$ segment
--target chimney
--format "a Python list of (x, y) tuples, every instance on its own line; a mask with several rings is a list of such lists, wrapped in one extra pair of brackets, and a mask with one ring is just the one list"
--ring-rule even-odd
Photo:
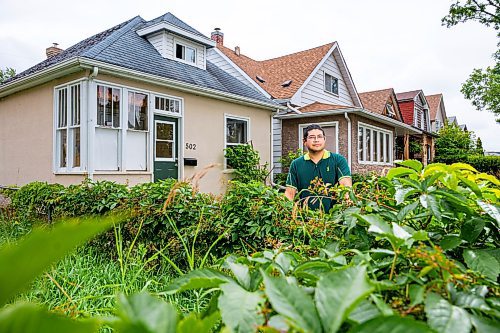
[(222, 29), (218, 28), (214, 28), (214, 30), (211, 34), (211, 39), (214, 40), (217, 44), (218, 45), (223, 46), (223, 39), (224, 35), (220, 30)]
[(237, 56), (240, 56), (240, 47), (238, 46), (236, 46), (234, 52)]
[(53, 57), (57, 55), (63, 51), (63, 49), (58, 48), (59, 43), (53, 43), (53, 46), (48, 47), (46, 50), (46, 54), (47, 58), (49, 58)]

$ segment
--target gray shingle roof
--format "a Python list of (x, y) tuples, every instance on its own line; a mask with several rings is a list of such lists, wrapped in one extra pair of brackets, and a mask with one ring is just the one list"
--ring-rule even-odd
[(181, 20), (171, 13), (169, 12), (152, 20), (147, 22), (143, 27), (143, 28), (148, 27), (161, 22), (163, 21), (177, 26), (183, 29), (195, 34), (203, 37), (208, 38), (208, 37), (204, 35)]
[[(57, 55), (42, 62), (4, 82), (4, 84), (16, 79), (28, 76), (47, 68), (51, 67), (63, 61), (78, 57), (91, 59), (150, 74), (195, 85), (241, 96), (272, 104), (276, 104), (256, 90), (244, 84), (207, 60), (206, 70), (173, 60), (163, 58), (147, 39), (138, 35), (136, 31), (148, 25), (153, 21), (148, 22), (137, 16), (114, 27), (82, 41), (69, 48)], [(166, 17), (170, 20), (177, 20), (188, 26), (171, 14), (167, 13), (159, 18)], [(178, 21), (176, 25), (181, 25)]]

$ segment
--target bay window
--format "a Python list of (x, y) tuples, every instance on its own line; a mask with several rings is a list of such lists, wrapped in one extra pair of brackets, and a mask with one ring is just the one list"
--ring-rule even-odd
[(393, 132), (373, 126), (360, 123), (358, 125), (358, 160), (360, 163), (371, 164), (392, 164), (393, 158)]

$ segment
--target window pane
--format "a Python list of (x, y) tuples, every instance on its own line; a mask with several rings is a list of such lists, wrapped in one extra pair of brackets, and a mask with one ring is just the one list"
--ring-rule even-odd
[(67, 109), (67, 105), (66, 100), (67, 90), (65, 89), (60, 89), (58, 92), (58, 126), (59, 128), (64, 127), (67, 125), (66, 119)]
[(74, 126), (78, 126), (80, 123), (80, 85), (76, 85), (71, 87), (71, 125)]
[(105, 125), (104, 120), (105, 97), (104, 88), (103, 86), (102, 86), (97, 86), (97, 124), (100, 125)]
[(328, 74), (325, 74), (325, 90), (330, 91), (331, 93), (332, 80), (332, 76)]
[(157, 123), (156, 125), (157, 135), (157, 139), (160, 140), (173, 140), (174, 138), (174, 128), (173, 124), (163, 123)]
[(73, 136), (73, 163), (72, 167), (79, 167), (80, 165), (80, 128), (78, 127), (79, 128), (75, 128), (72, 130)]
[(322, 128), (325, 132), (326, 138), (326, 143), (325, 148), (330, 151), (336, 153), (336, 127), (334, 126), (326, 126)]
[(173, 147), (172, 142), (158, 141), (156, 141), (156, 157), (159, 158), (173, 158)]
[(371, 131), (370, 129), (366, 129), (365, 149), (366, 157), (366, 161), (372, 161), (371, 156)]
[(195, 56), (196, 54), (194, 49), (187, 47), (185, 48), (186, 56), (185, 60), (186, 60), (190, 62), (195, 63)]
[(380, 150), (381, 154), (380, 159), (381, 162), (387, 162), (386, 157), (386, 147), (385, 149), (386, 143), (384, 141), (384, 133), (380, 133), (380, 145), (381, 149)]
[(176, 58), (180, 59), (184, 59), (184, 46), (177, 44), (176, 45)]
[(391, 163), (392, 159), (392, 143), (390, 139), (391, 138), (389, 134), (386, 134), (386, 144), (385, 146), (387, 159), (387, 163)]
[(229, 143), (241, 144), (247, 142), (247, 121), (243, 120), (227, 118), (226, 122), (227, 126), (226, 131), (226, 142)]
[(338, 79), (336, 78), (332, 78), (332, 85), (331, 92), (335, 94), (338, 94)]
[(113, 121), (113, 127), (120, 127), (120, 90), (118, 89), (113, 89), (112, 96), (112, 107), (113, 113), (112, 117)]
[(63, 168), (67, 166), (67, 130), (59, 130), (59, 159), (59, 167)]
[(128, 128), (132, 129), (141, 130), (147, 130), (147, 107), (148, 103), (147, 100), (147, 95), (138, 93), (129, 92), (128, 123)]
[(373, 161), (376, 162), (377, 162), (379, 157), (378, 150), (378, 144), (379, 132), (377, 131), (373, 131)]
[(364, 142), (363, 129), (362, 127), (358, 127), (358, 158), (360, 161), (364, 161), (364, 153), (363, 155), (364, 149)]

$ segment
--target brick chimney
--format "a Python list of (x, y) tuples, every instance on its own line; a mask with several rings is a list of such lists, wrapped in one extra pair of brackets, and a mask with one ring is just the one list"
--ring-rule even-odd
[(240, 56), (240, 47), (238, 46), (236, 46), (234, 52), (237, 56)]
[(63, 51), (63, 49), (58, 48), (59, 43), (53, 43), (53, 46), (46, 48), (46, 54), (47, 58), (49, 58), (53, 57), (57, 55)]
[(215, 41), (217, 44), (218, 45), (223, 46), (223, 43), (224, 35), (220, 30), (222, 29), (218, 28), (214, 28), (214, 30), (211, 34), (211, 39)]

